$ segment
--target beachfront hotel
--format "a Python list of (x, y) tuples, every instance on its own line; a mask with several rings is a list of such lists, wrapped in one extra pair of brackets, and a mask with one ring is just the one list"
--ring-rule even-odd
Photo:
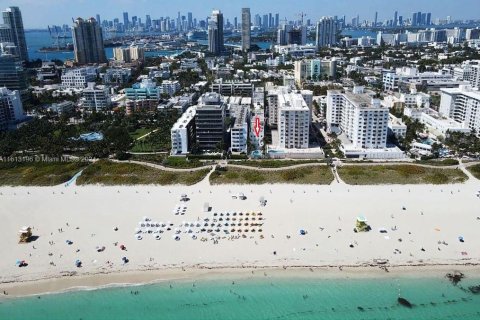
[(480, 92), (474, 89), (470, 86), (465, 85), (458, 88), (446, 88), (441, 90), (441, 100), (439, 112), (443, 115), (452, 118), (456, 121), (464, 124), (464, 127), (480, 132)]
[(288, 149), (306, 149), (309, 145), (309, 130), (311, 117), (309, 108), (301, 94), (290, 92), (286, 94), (278, 94), (278, 110), (277, 114), (278, 132), (278, 147)]
[(343, 151), (347, 157), (388, 158), (403, 158), (403, 153), (397, 148), (387, 148), (387, 141), (389, 117), (389, 112), (388, 108), (382, 105), (380, 99), (375, 99), (370, 95), (365, 93), (363, 87), (356, 86), (352, 91), (329, 90), (327, 94), (327, 131), (330, 133), (335, 133), (339, 135), (342, 141), (342, 147)]

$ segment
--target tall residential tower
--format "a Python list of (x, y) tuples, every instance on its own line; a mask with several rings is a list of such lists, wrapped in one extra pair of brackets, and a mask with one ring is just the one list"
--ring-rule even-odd
[(208, 33), (209, 51), (216, 55), (220, 55), (224, 50), (223, 24), (223, 15), (220, 10), (214, 10), (209, 21), (208, 28)]
[(250, 8), (243, 8), (242, 11), (242, 49), (243, 51), (247, 51), (250, 49), (251, 45), (251, 17)]
[(2, 12), (4, 24), (8, 26), (10, 30), (10, 37), (13, 42), (17, 48), (17, 51), (19, 59), (24, 61), (28, 61), (28, 54), (22, 17), (20, 9), (17, 7), (9, 7)]
[(76, 18), (73, 28), (73, 41), (74, 45), (75, 61), (79, 64), (99, 63), (103, 63), (107, 61), (104, 48), (102, 30), (101, 28), (94, 18), (91, 18), (85, 21), (81, 18)]
[(337, 39), (338, 23), (336, 19), (332, 17), (322, 17), (317, 24), (317, 28), (316, 41), (317, 50), (323, 47), (328, 47), (337, 44)]

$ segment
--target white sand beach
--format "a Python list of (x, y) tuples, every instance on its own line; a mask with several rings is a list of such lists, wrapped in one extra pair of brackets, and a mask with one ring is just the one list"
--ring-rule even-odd
[[(211, 186), (204, 182), (190, 187), (178, 186), (164, 187), (154, 186), (104, 187), (96, 186), (80, 187), (76, 186), (0, 188), (0, 241), (1, 245), (0, 274), (0, 294), (4, 289), (12, 296), (66, 289), (72, 286), (146, 282), (164, 277), (177, 278), (200, 275), (210, 268), (218, 269), (305, 267), (354, 267), (374, 265), (374, 259), (388, 259), (387, 267), (402, 266), (475, 265), (480, 263), (478, 231), (480, 227), (480, 200), (475, 194), (480, 188), (479, 180), (471, 179), (464, 184), (433, 186), (429, 185), (355, 186), (336, 184), (329, 186), (271, 185), (255, 186)], [(263, 223), (263, 226), (248, 227), (249, 232), (241, 232), (247, 237), (236, 237), (238, 232), (224, 233), (224, 229), (239, 228), (222, 226), (215, 236), (202, 231), (195, 223), (208, 218), (210, 223), (233, 223), (233, 213), (237, 213), (235, 223), (246, 223), (247, 213), (255, 212), (256, 216), (249, 215), (248, 223)], [(172, 222), (172, 230), (162, 229), (163, 233), (141, 234), (142, 240), (135, 239), (135, 230), (146, 215), (154, 222)], [(32, 227), (37, 240), (27, 244), (18, 244), (18, 229), (27, 225)], [(373, 229), (367, 233), (353, 233), (355, 222), (358, 215), (364, 215)], [(172, 211), (180, 202), (181, 194), (189, 195), (185, 215), (175, 215)], [(190, 234), (182, 225), (184, 221), (195, 224)], [(17, 260), (25, 260), (29, 265), (21, 268), (15, 265)], [(247, 200), (231, 199), (240, 192), (245, 194)], [(268, 200), (265, 207), (259, 206), (261, 196)], [(206, 201), (211, 207), (211, 212), (203, 212)], [(180, 229), (179, 240), (175, 241), (175, 227)], [(96, 246), (105, 246), (104, 252), (97, 252)], [(79, 269), (75, 265), (77, 259), (83, 263)], [(122, 263), (122, 257), (128, 257), (128, 263)], [(379, 233), (380, 228), (386, 229), (388, 233)], [(304, 236), (299, 233), (302, 228), (307, 232)], [(61, 279), (81, 279), (74, 282)], [(151, 272), (146, 276), (138, 273)]]

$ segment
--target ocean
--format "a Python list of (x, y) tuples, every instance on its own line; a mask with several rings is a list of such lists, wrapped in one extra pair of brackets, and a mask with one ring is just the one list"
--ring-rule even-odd
[[(480, 319), (480, 295), (475, 295), (465, 289), (469, 286), (480, 284), (480, 278), (466, 278), (457, 286), (452, 285), (446, 278), (423, 278), (420, 273), (417, 278), (413, 277), (330, 279), (319, 277), (300, 277), (282, 278), (261, 277), (250, 279), (237, 279), (233, 282), (226, 279), (172, 282), (135, 286), (120, 287), (45, 295), (0, 301), (0, 319), (73, 319), (77, 320), (100, 319), (163, 319), (219, 319), (223, 320), (246, 319), (256, 320), (265, 319), (315, 319), (330, 320), (389, 319), (393, 320), (454, 319)], [(403, 307), (396, 301), (399, 294), (413, 304), (412, 308)]]

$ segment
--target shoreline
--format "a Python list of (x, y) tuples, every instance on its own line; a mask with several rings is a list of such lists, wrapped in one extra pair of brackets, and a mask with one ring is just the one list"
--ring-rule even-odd
[(0, 282), (0, 289), (7, 291), (9, 295), (0, 295), (0, 301), (44, 295), (98, 290), (122, 287), (130, 287), (161, 284), (167, 282), (172, 282), (176, 283), (219, 280), (237, 280), (272, 279), (300, 279), (305, 278), (321, 280), (374, 279), (378, 280), (392, 278), (444, 278), (448, 272), (463, 272), (467, 278), (474, 277), (480, 278), (480, 262), (476, 263), (442, 264), (441, 263), (427, 264), (383, 265), (366, 264), (353, 265), (287, 266), (253, 266), (195, 267), (119, 271), (79, 274), (81, 275), (60, 275), (16, 282)]

